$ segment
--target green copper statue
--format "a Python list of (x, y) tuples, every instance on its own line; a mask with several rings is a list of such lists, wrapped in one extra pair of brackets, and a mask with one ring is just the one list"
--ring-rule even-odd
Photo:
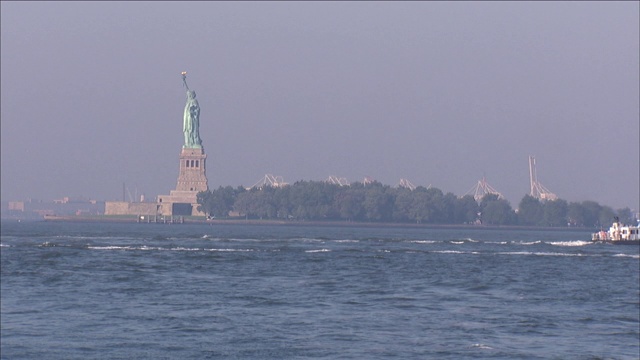
[(182, 72), (183, 83), (187, 91), (187, 100), (184, 111), (183, 124), (183, 130), (185, 142), (182, 148), (202, 148), (201, 140), (199, 136), (199, 120), (200, 108), (197, 100), (195, 91), (190, 90), (186, 82), (186, 72)]

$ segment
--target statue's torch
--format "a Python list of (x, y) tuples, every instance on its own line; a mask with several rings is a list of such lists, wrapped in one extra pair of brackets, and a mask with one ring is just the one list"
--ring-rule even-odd
[(186, 82), (186, 75), (187, 73), (188, 72), (184, 71), (180, 74), (182, 75), (183, 83), (186, 89), (189, 90), (188, 86)]

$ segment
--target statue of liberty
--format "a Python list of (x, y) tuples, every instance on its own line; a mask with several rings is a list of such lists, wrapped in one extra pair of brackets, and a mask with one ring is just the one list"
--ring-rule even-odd
[(199, 136), (199, 120), (200, 108), (197, 100), (195, 91), (190, 90), (186, 82), (186, 72), (182, 72), (183, 83), (187, 91), (187, 100), (184, 111), (183, 123), (184, 143), (183, 148), (202, 148), (201, 140)]

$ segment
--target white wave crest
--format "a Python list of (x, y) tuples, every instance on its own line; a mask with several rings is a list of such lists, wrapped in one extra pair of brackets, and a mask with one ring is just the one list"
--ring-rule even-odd
[(533, 254), (535, 255), (542, 256), (563, 256), (576, 257), (580, 257), (584, 255), (582, 254), (562, 253), (550, 252), (537, 252)]
[(192, 248), (178, 247), (174, 247), (176, 248), (171, 248), (168, 250), (177, 251), (199, 251), (203, 249), (198, 248)]
[(590, 241), (583, 241), (580, 240), (576, 241), (567, 241), (551, 242), (547, 243), (556, 246), (566, 246), (570, 247), (581, 246), (590, 245), (594, 243)]
[(538, 240), (539, 241), (529, 242), (523, 242), (517, 243), (515, 244), (524, 245), (533, 245), (542, 243), (542, 241)]
[(329, 252), (332, 250), (326, 249), (319, 249), (315, 250), (307, 250), (304, 252), (308, 253), (325, 252)]
[(159, 250), (170, 250), (168, 249), (161, 248), (155, 247), (151, 247), (143, 245), (144, 246), (133, 247), (135, 246), (90, 246), (86, 247), (89, 249), (96, 250), (140, 250), (144, 251)]
[(614, 257), (627, 257), (636, 259), (640, 259), (640, 255), (638, 254), (615, 254)]
[(251, 252), (255, 250), (251, 249), (239, 249), (226, 248), (222, 249), (204, 249), (205, 251), (216, 252)]
[(360, 241), (358, 240), (352, 240), (347, 239), (343, 240), (335, 240), (335, 242), (340, 243), (357, 243)]
[(315, 238), (300, 238), (296, 240), (298, 240), (304, 242), (315, 242), (324, 243), (325, 241), (326, 240)]
[(88, 246), (88, 249), (97, 250), (136, 250), (140, 248), (136, 248), (128, 246)]
[(535, 253), (533, 252), (499, 252), (496, 254), (503, 255), (532, 255)]
[(409, 242), (412, 242), (410, 243), (425, 244), (431, 244), (436, 243), (436, 241), (430, 240), (414, 240)]
[(484, 344), (477, 343), (470, 346), (473, 348), (485, 349), (489, 350), (493, 349), (493, 348), (489, 346)]
[(585, 255), (579, 254), (564, 253), (546, 252), (500, 252), (496, 254), (505, 255), (525, 255), (546, 256), (583, 256)]
[(216, 249), (194, 248), (184, 247), (179, 247), (167, 248), (157, 247), (141, 246), (137, 247), (127, 246), (88, 246), (88, 249), (99, 250), (137, 250), (148, 251), (152, 250), (161, 251), (199, 251), (222, 252), (248, 252), (255, 251), (252, 249), (234, 249), (230, 248)]

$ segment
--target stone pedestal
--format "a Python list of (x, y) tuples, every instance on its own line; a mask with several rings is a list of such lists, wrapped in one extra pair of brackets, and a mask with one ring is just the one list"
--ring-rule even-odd
[[(206, 155), (203, 148), (183, 148), (180, 155), (180, 170), (177, 182), (176, 190), (171, 190), (169, 195), (162, 195), (158, 196), (158, 202), (161, 206), (160, 211), (162, 215), (185, 215), (204, 216), (205, 214), (197, 210), (197, 192), (208, 191), (208, 181), (206, 175)], [(190, 204), (190, 212), (188, 215), (189, 209)]]
[(206, 155), (203, 148), (183, 148), (180, 157), (180, 170), (177, 184), (176, 191), (192, 191), (199, 192), (208, 190), (208, 183), (206, 175)]

